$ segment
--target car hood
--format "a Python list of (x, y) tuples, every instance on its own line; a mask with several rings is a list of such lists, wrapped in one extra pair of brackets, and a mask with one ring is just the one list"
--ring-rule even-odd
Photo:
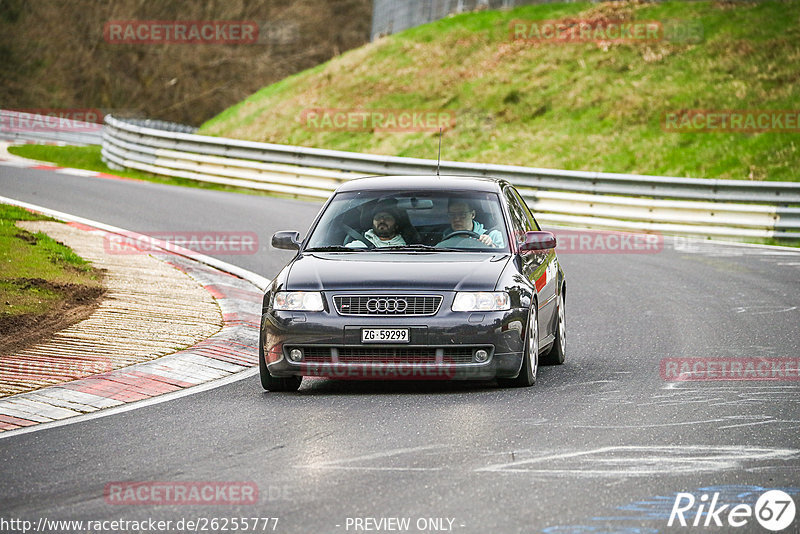
[(286, 290), (330, 290), (391, 289), (492, 291), (511, 256), (507, 254), (456, 252), (414, 253), (348, 252), (344, 253), (309, 253), (301, 255), (292, 262), (286, 281)]

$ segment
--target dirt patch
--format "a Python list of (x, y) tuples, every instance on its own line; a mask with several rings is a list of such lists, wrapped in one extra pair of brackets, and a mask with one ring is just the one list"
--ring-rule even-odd
[(32, 245), (36, 245), (37, 241), (35, 237), (31, 234), (27, 232), (19, 232), (15, 234), (15, 237), (24, 241)]
[(50, 339), (54, 333), (70, 326), (90, 316), (99, 305), (105, 292), (103, 287), (74, 284), (58, 284), (39, 278), (24, 278), (13, 281), (23, 289), (32, 288), (46, 289), (61, 294), (63, 299), (54, 304), (51, 310), (44, 314), (26, 314), (14, 316), (0, 316), (0, 355), (13, 354), (29, 347)]
[[(0, 324), (0, 373), (0, 397), (18, 394), (155, 359), (193, 345), (218, 332), (223, 323), (220, 307), (210, 293), (196, 280), (166, 262), (147, 254), (110, 254), (107, 250), (107, 236), (56, 222), (40, 221), (21, 221), (17, 226), (35, 234), (40, 232), (67, 246), (78, 256), (94, 267), (88, 278), (49, 280), (60, 285), (49, 285), (40, 279), (49, 277), (38, 275), (6, 279), (5, 285), (13, 284), (15, 294), (42, 295), (42, 304), (56, 308), (45, 316), (22, 318), (23, 313), (44, 314), (41, 308), (18, 309), (19, 318), (8, 324)], [(96, 288), (101, 283), (105, 290)]]

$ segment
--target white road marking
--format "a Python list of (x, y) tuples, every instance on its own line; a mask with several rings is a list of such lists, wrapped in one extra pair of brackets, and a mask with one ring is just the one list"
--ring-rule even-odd
[(434, 471), (441, 470), (441, 467), (402, 467), (380, 466), (347, 466), (341, 464), (350, 464), (358, 462), (389, 458), (407, 454), (444, 448), (447, 445), (441, 444), (397, 449), (353, 457), (324, 461), (316, 462), (309, 464), (294, 466), (299, 468), (316, 469), (337, 469), (360, 470), (381, 470), (404, 471)]
[(83, 177), (90, 177), (99, 174), (95, 171), (91, 171), (80, 169), (64, 168), (54, 171), (63, 174), (78, 176)]
[(7, 431), (0, 433), (0, 440), (23, 434), (92, 420), (114, 415), (174, 400), (217, 388), (235, 382), (249, 378), (259, 373), (256, 367), (224, 378), (184, 389), (143, 400), (117, 406), (91, 413), (77, 416), (58, 421), (41, 423), (33, 426)]
[[(712, 419), (696, 421), (689, 421), (673, 423), (664, 423), (658, 424), (648, 423), (646, 428), (665, 427), (692, 425), (699, 425), (722, 422), (726, 419), (724, 418), (718, 418), (716, 419)], [(628, 425), (589, 425), (571, 424), (567, 426), (574, 428), (601, 429), (642, 429), (642, 424)]]
[[(800, 420), (793, 420), (771, 419), (766, 420), (749, 422), (747, 423), (743, 423), (718, 427), (719, 430), (727, 429), (766, 424), (770, 424), (779, 423), (783, 424), (787, 423), (794, 424), (800, 424)], [(791, 427), (782, 427), (782, 429), (792, 428), (796, 428), (797, 426)]]
[[(73, 411), (65, 407), (54, 406), (43, 402), (27, 401), (19, 405), (13, 396), (3, 399), (7, 414), (39, 422), (35, 425), (7, 431), (0, 433), (0, 440), (20, 435), (109, 416), (173, 400), (217, 388), (253, 376), (258, 372), (257, 367), (231, 374), (221, 370), (204, 369), (210, 378), (227, 375), (208, 382), (180, 390), (86, 414), (75, 415), (62, 420), (52, 420)], [(123, 235), (132, 235), (129, 231), (88, 219), (68, 214), (40, 206), (0, 196), (0, 202), (39, 212), (64, 221), (80, 223), (106, 231)], [(184, 254), (179, 248), (170, 246), (168, 250), (247, 280), (262, 289), (268, 286), (269, 280), (255, 273), (213, 258), (207, 257), (188, 251)], [(95, 395), (83, 395), (66, 390), (65, 394), (79, 402), (83, 400), (96, 405)], [(30, 407), (41, 404), (48, 407), (50, 417), (29, 413)], [(37, 394), (48, 393), (46, 388), (41, 390)], [(154, 245), (161, 246), (154, 239)], [(106, 402), (116, 402), (108, 398)], [(188, 381), (188, 376), (181, 379)]]
[(417, 468), (411, 467), (378, 467), (356, 466), (340, 466), (336, 465), (328, 466), (321, 466), (308, 465), (304, 466), (295, 466), (297, 467), (313, 469), (353, 470), (354, 471), (439, 471), (444, 468), (439, 467), (421, 467)]
[[(735, 313), (748, 313), (756, 315), (778, 313), (782, 313), (797, 310), (798, 306), (792, 306), (788, 307), (784, 306), (768, 305), (755, 305), (751, 306), (742, 306), (734, 308)], [(755, 311), (760, 310), (762, 311)]]
[(687, 253), (694, 253), (720, 255), (731, 255), (735, 256), (748, 255), (778, 256), (783, 255), (800, 255), (800, 250), (793, 247), (788, 247), (773, 245), (742, 243), (710, 239), (691, 238), (675, 236), (671, 238), (673, 248), (676, 252)]
[(0, 160), (0, 165), (5, 166), (16, 167), (21, 168), (30, 166), (27, 162), (18, 160), (2, 160), (1, 162)]
[[(475, 470), (481, 472), (500, 472), (548, 475), (567, 475), (585, 477), (651, 476), (655, 475), (695, 473), (739, 468), (746, 462), (760, 462), (774, 460), (788, 460), (800, 456), (800, 450), (792, 449), (773, 449), (736, 446), (610, 446), (589, 450), (550, 455), (508, 463), (495, 464)], [(549, 468), (555, 460), (574, 460), (571, 467), (564, 468), (570, 462), (559, 462), (559, 468)], [(620, 457), (610, 457), (618, 453)]]
[[(250, 282), (260, 289), (265, 290), (272, 281), (253, 272), (209, 256), (197, 253), (176, 245), (168, 243), (162, 240), (150, 238), (149, 243), (153, 246), (180, 255), (234, 275)], [(36, 211), (63, 221), (74, 222), (97, 228), (104, 231), (126, 236), (139, 236), (139, 234), (113, 226), (33, 204), (1, 196), (0, 202)]]

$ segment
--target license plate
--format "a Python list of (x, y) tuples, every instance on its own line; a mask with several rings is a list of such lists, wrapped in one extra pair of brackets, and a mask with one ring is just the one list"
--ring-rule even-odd
[(360, 332), (362, 333), (361, 337), (362, 343), (409, 343), (409, 329), (405, 328), (365, 328)]

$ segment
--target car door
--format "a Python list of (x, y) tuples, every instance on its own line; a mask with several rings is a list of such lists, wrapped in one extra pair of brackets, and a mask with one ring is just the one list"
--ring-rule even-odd
[[(517, 252), (521, 269), (524, 275), (536, 288), (538, 295), (538, 305), (540, 332), (540, 338), (542, 342), (547, 342), (547, 336), (552, 335), (556, 308), (557, 278), (557, 268), (555, 250), (544, 250)], [(512, 229), (512, 237), (516, 241), (514, 250), (518, 251), (520, 245), (525, 239), (525, 233), (529, 231), (540, 231), (539, 227), (525, 202), (513, 187), (507, 186), (504, 192), (507, 201)]]

